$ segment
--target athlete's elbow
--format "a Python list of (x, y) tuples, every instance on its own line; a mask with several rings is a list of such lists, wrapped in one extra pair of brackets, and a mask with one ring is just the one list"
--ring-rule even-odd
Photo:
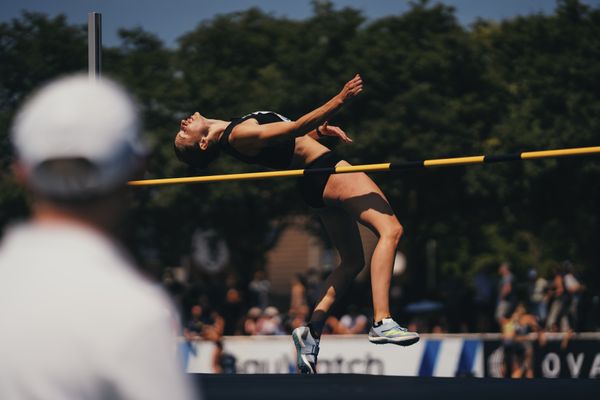
[(315, 128), (309, 124), (305, 123), (301, 121), (292, 121), (293, 123), (291, 127), (290, 134), (291, 135), (295, 137), (299, 137), (307, 134), (312, 130)]

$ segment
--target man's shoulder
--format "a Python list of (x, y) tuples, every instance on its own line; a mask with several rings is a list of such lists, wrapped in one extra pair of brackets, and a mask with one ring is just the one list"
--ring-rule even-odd
[[(41, 300), (45, 306), (59, 308), (67, 320), (71, 314), (92, 316), (81, 321), (93, 320), (99, 323), (113, 324), (134, 319), (145, 320), (156, 320), (164, 318), (171, 306), (166, 295), (137, 271), (136, 265), (117, 245), (106, 238), (85, 231), (37, 228), (26, 225), (12, 231), (0, 250), (0, 269), (4, 270), (8, 279), (2, 281), (9, 286), (11, 280), (26, 283), (20, 290), (19, 296)], [(12, 293), (11, 287), (5, 286), (8, 292)], [(1, 281), (0, 287), (5, 287)]]

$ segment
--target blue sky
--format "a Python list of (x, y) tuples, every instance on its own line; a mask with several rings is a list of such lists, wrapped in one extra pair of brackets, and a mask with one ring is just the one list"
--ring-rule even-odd
[[(200, 22), (211, 18), (217, 14), (243, 10), (255, 6), (275, 15), (296, 19), (302, 19), (311, 15), (311, 0), (126, 0), (2, 0), (0, 4), (0, 21), (6, 21), (19, 16), (22, 10), (42, 12), (53, 16), (61, 13), (66, 15), (70, 23), (86, 24), (88, 11), (97, 11), (103, 13), (103, 41), (105, 45), (113, 46), (119, 43), (117, 32), (118, 28), (130, 28), (138, 26), (157, 35), (169, 46), (173, 46), (179, 36), (193, 29)], [(556, 0), (443, 0), (430, 3), (440, 2), (453, 6), (461, 23), (468, 25), (479, 17), (497, 20), (538, 12), (551, 13), (556, 7)], [(408, 0), (333, 0), (337, 8), (348, 6), (362, 10), (367, 17), (372, 19), (404, 12), (409, 6)], [(584, 0), (583, 3), (599, 7), (600, 0)]]

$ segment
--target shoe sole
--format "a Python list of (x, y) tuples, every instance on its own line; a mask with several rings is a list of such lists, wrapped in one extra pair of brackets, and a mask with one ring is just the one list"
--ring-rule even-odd
[(420, 337), (416, 336), (418, 337), (414, 337), (405, 339), (397, 339), (395, 340), (390, 338), (382, 337), (370, 337), (368, 338), (371, 343), (378, 344), (395, 344), (401, 346), (409, 346), (416, 343), (420, 340)]
[(301, 349), (304, 347), (304, 343), (301, 337), (295, 332), (292, 332), (292, 336), (297, 353), (297, 366), (299, 370), (303, 374), (316, 374), (316, 373), (310, 364), (305, 358), (305, 356), (301, 353)]

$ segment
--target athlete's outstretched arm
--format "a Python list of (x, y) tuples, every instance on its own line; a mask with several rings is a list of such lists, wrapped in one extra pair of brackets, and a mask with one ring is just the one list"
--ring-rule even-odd
[[(320, 107), (304, 115), (295, 121), (279, 122), (261, 125), (246, 124), (237, 126), (230, 136), (231, 140), (235, 141), (239, 143), (252, 144), (271, 140), (283, 136), (289, 136), (298, 137), (311, 132), (324, 123), (349, 100), (355, 97), (362, 92), (363, 88), (362, 78), (357, 74), (353, 79), (346, 83), (341, 91), (329, 101)], [(336, 127), (328, 127), (331, 129)]]

